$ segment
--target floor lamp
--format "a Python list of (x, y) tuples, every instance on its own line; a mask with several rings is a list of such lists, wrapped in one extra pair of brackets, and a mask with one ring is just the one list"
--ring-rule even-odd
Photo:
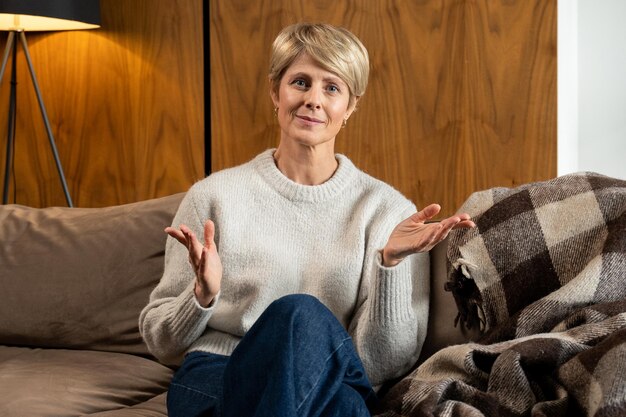
[(0, 70), (0, 82), (1, 84), (10, 53), (12, 54), (11, 85), (9, 107), (3, 200), (3, 204), (7, 204), (14, 146), (17, 108), (16, 107), (16, 64), (18, 39), (22, 46), (36, 94), (52, 152), (68, 206), (73, 207), (72, 201), (65, 178), (41, 93), (34, 71), (26, 39), (25, 31), (50, 31), (73, 30), (97, 28), (100, 24), (99, 0), (0, 0), (0, 30), (9, 32)]

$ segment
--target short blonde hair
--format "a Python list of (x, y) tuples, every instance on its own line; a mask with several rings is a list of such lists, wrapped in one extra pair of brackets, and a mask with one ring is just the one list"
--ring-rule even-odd
[(352, 33), (346, 29), (322, 23), (298, 23), (284, 28), (277, 36), (272, 46), (269, 75), (272, 90), (277, 93), (282, 78), (287, 69), (301, 53), (306, 53), (323, 68), (338, 75), (349, 87), (351, 102), (364, 94), (367, 86), (369, 73), (369, 59), (367, 50), (360, 40)]

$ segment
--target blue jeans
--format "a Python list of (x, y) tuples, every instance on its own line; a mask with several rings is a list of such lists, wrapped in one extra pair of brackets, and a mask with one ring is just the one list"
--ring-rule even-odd
[(302, 417), (307, 416), (332, 417), (371, 416), (367, 407), (372, 407), (377, 400), (349, 336), (331, 312), (316, 299), (307, 295), (290, 295), (276, 301), (270, 305), (240, 342), (231, 357), (200, 352), (193, 352), (187, 355), (181, 367), (174, 375), (167, 398), (169, 416), (272, 417)]

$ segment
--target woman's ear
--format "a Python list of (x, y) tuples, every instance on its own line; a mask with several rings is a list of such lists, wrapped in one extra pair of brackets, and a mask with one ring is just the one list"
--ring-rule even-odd
[(272, 100), (274, 107), (275, 108), (279, 107), (279, 85), (275, 84), (270, 78), (270, 83), (269, 81), (270, 87), (270, 96)]
[(356, 111), (356, 107), (358, 102), (360, 98), (360, 96), (353, 96), (350, 100), (348, 107), (346, 116), (346, 120), (350, 117), (353, 112)]

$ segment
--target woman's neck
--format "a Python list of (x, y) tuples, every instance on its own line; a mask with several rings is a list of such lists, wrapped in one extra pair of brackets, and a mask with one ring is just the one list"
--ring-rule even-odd
[(282, 141), (274, 153), (274, 159), (279, 170), (288, 178), (296, 183), (303, 185), (319, 185), (329, 180), (337, 169), (338, 163), (335, 157), (333, 144), (329, 143), (312, 147), (295, 144), (287, 145)]

